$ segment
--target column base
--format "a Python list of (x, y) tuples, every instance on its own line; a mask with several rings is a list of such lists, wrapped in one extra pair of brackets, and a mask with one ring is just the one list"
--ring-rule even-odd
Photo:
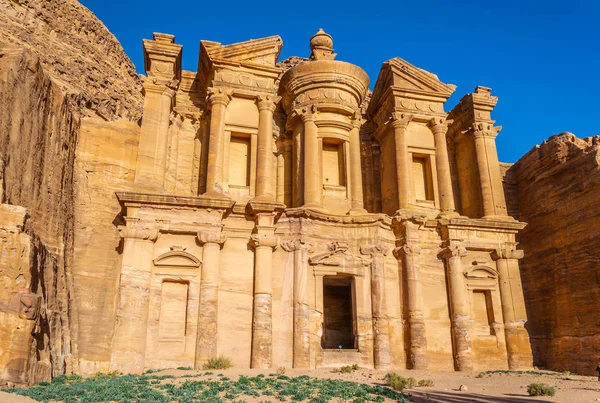
[(367, 210), (363, 208), (359, 208), (357, 209), (351, 209), (348, 213), (348, 215), (354, 216), (365, 215), (369, 214)]

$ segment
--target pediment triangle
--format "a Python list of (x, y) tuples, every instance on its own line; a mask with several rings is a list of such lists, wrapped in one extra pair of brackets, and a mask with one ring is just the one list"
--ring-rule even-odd
[(208, 41), (201, 41), (203, 47), (211, 60), (215, 61), (219, 60), (224, 61), (252, 63), (274, 67), (279, 56), (282, 46), (282, 39), (278, 36), (272, 36), (259, 39), (254, 39), (227, 45), (223, 45), (219, 43)]
[(399, 88), (409, 90), (415, 90), (442, 95), (448, 97), (453, 93), (456, 87), (452, 84), (447, 84), (440, 81), (436, 75), (419, 68), (402, 59), (397, 57), (389, 60), (389, 62), (393, 76), (393, 85)]

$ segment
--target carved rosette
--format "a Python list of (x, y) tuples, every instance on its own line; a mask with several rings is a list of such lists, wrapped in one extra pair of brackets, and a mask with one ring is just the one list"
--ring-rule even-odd
[(202, 245), (209, 244), (216, 244), (221, 245), (228, 239), (227, 234), (223, 232), (211, 231), (199, 231), (197, 234), (197, 238)]
[(274, 249), (276, 249), (279, 243), (279, 237), (275, 235), (267, 234), (251, 234), (250, 245), (255, 248), (264, 247), (268, 247)]
[(118, 227), (119, 234), (122, 239), (129, 239), (142, 240), (154, 242), (156, 241), (160, 233), (158, 229), (154, 227), (138, 227), (122, 226)]

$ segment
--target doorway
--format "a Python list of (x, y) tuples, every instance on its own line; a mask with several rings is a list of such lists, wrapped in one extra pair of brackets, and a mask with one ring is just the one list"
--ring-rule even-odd
[(324, 309), (323, 326), (323, 332), (321, 340), (322, 348), (327, 349), (356, 349), (355, 333), (356, 334), (354, 285), (352, 276), (325, 276), (323, 279), (323, 305)]

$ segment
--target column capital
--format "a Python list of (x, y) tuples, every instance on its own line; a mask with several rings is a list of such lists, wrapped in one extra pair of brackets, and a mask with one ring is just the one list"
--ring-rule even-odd
[(460, 244), (456, 243), (451, 243), (451, 244), (445, 247), (440, 254), (443, 258), (448, 259), (455, 257), (459, 257), (461, 258), (466, 256), (467, 254), (467, 250)]
[(203, 230), (197, 232), (197, 238), (201, 244), (217, 244), (222, 245), (226, 241), (228, 237), (226, 233), (217, 231)]
[(412, 119), (413, 119), (414, 115), (402, 113), (394, 112), (392, 113), (391, 122), (392, 126), (394, 129), (401, 128), (406, 128)]
[(315, 244), (312, 242), (304, 238), (297, 238), (299, 239), (285, 241), (280, 244), (284, 250), (289, 252), (299, 250), (304, 250), (310, 253), (314, 250)]
[(273, 249), (276, 249), (279, 243), (279, 237), (275, 235), (267, 234), (251, 234), (250, 245), (255, 248), (262, 247), (269, 247)]
[(364, 122), (364, 120), (360, 117), (356, 117), (351, 119), (351, 123), (353, 128), (356, 129), (360, 129), (360, 128)]
[(390, 249), (382, 244), (375, 244), (373, 245), (360, 247), (360, 252), (365, 255), (369, 255), (372, 257), (382, 256), (386, 256)]
[(420, 254), (422, 249), (418, 246), (414, 244), (407, 244), (400, 247), (396, 247), (393, 252), (394, 256), (398, 259), (402, 258), (404, 256), (416, 256)]
[(148, 241), (155, 242), (160, 234), (159, 230), (155, 227), (138, 227), (118, 226), (119, 236), (123, 239), (132, 239)]
[(266, 110), (273, 112), (275, 111), (277, 104), (281, 99), (281, 96), (267, 95), (262, 95), (262, 94), (257, 96), (255, 102), (257, 105), (259, 111)]
[(469, 130), (474, 138), (484, 138), (486, 137), (491, 138), (495, 138), (501, 130), (503, 126), (493, 126), (493, 124), (474, 123), (469, 129)]
[(314, 121), (315, 119), (314, 118), (317, 111), (316, 105), (312, 105), (312, 106), (299, 109), (295, 110), (295, 112), (301, 119), (303, 123), (305, 123), (309, 121)]
[(434, 118), (430, 119), (427, 125), (432, 131), (433, 133), (440, 132), (446, 133), (448, 129), (448, 127), (452, 122), (451, 120), (449, 121), (444, 118), (442, 118), (436, 117), (438, 118)]
[(212, 107), (216, 104), (221, 104), (227, 107), (232, 98), (232, 90), (227, 88), (214, 88), (212, 87), (208, 89), (208, 101)]
[(178, 84), (178, 80), (167, 81), (163, 80), (151, 79), (147, 78), (143, 83), (144, 94), (147, 95), (151, 94), (158, 95), (166, 95), (172, 98), (176, 92), (176, 88)]
[(515, 249), (515, 247), (507, 246), (508, 247), (498, 248), (491, 252), (491, 256), (493, 260), (506, 259), (514, 259), (516, 260), (524, 258), (524, 251), (522, 250)]

